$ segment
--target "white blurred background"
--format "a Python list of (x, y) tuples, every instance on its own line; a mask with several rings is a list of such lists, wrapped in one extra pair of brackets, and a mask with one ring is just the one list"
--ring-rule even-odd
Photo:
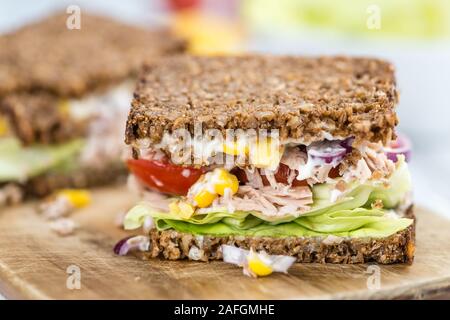
[(64, 9), (70, 4), (79, 5), (81, 9), (112, 16), (125, 21), (150, 27), (163, 24), (172, 27), (174, 31), (191, 39), (190, 50), (196, 53), (250, 51), (290, 54), (348, 54), (378, 56), (388, 59), (396, 65), (398, 84), (401, 96), (398, 112), (400, 119), (399, 130), (407, 134), (413, 141), (413, 156), (411, 164), (415, 186), (415, 202), (450, 217), (450, 108), (448, 96), (450, 92), (450, 1), (446, 0), (339, 0), (149, 0), (96, 0), (86, 1), (17, 0), (0, 2), (0, 32), (8, 32), (59, 9)]

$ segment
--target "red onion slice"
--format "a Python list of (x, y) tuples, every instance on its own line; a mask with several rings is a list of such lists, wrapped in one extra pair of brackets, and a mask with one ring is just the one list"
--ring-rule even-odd
[(354, 137), (351, 137), (344, 140), (340, 141), (340, 145), (346, 149), (347, 153), (349, 153), (351, 152), (353, 147), (352, 146), (354, 139)]
[(120, 253), (124, 251), (121, 251), (123, 246), (124, 246), (127, 240), (131, 238), (131, 236), (120, 240), (120, 241), (115, 244), (117, 245), (115, 245), (113, 250), (115, 254), (120, 255), (121, 255)]
[(392, 160), (393, 162), (397, 162), (398, 160), (398, 155), (404, 155), (406, 160), (404, 161), (409, 162), (411, 158), (411, 146), (412, 146), (411, 142), (406, 136), (402, 134), (398, 134), (396, 140), (389, 143), (388, 146), (384, 147), (384, 151), (388, 159)]
[(315, 143), (308, 146), (307, 149), (308, 155), (315, 159), (319, 159), (327, 164), (335, 164), (343, 158), (347, 153), (347, 148), (341, 145), (342, 141), (338, 140), (330, 141), (327, 140)]
[(121, 256), (127, 255), (128, 252), (132, 250), (147, 251), (149, 250), (150, 246), (150, 241), (149, 237), (145, 236), (133, 236), (122, 239), (114, 246), (114, 253)]

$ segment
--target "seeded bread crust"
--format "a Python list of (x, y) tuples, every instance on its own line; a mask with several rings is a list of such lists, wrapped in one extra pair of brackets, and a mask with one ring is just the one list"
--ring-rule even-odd
[(59, 13), (33, 24), (28, 25), (12, 33), (0, 37), (0, 97), (13, 92), (34, 92), (42, 90), (60, 96), (79, 96), (103, 86), (119, 82), (135, 74), (144, 61), (150, 61), (164, 54), (184, 51), (185, 44), (183, 41), (169, 34), (168, 30), (151, 31), (129, 25), (104, 17), (97, 16), (83, 12), (81, 14), (81, 28), (71, 30), (67, 28), (66, 24), (69, 14)]
[[(222, 260), (221, 244), (233, 245), (247, 250), (251, 248), (257, 251), (264, 250), (269, 254), (294, 256), (300, 263), (322, 263), (351, 264), (373, 262), (382, 264), (403, 263), (411, 264), (414, 258), (415, 244), (415, 223), (409, 227), (386, 238), (365, 238), (319, 237), (292, 237), (282, 238), (260, 237), (247, 237), (231, 236), (225, 237), (197, 236), (172, 230), (158, 231), (154, 229), (150, 231), (150, 238), (151, 242), (149, 256), (153, 258), (160, 257), (171, 260), (188, 259), (191, 248), (197, 247), (201, 261)], [(407, 211), (406, 217), (415, 219), (412, 205)]]
[(398, 98), (395, 84), (394, 69), (390, 63), (376, 59), (339, 56), (323, 57), (305, 57), (258, 55), (202, 57), (182, 56), (168, 57), (159, 63), (147, 65), (141, 74), (127, 123), (126, 142), (132, 145), (136, 140), (147, 138), (154, 144), (159, 143), (164, 132), (172, 132), (180, 128), (187, 128), (193, 135), (195, 122), (203, 122), (203, 129), (210, 128), (222, 130), (231, 129), (279, 129), (281, 139), (298, 139), (306, 143), (324, 139), (324, 133), (339, 137), (355, 136), (359, 140), (381, 141), (386, 142), (395, 136), (393, 130), (398, 121), (394, 108)]

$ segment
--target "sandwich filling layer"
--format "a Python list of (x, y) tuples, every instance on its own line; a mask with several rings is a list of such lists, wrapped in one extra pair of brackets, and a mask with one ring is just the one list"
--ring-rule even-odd
[(134, 151), (134, 158), (127, 161), (131, 173), (130, 184), (142, 193), (144, 200), (127, 213), (124, 223), (125, 229), (134, 229), (144, 226), (151, 226), (161, 231), (170, 230), (197, 235), (226, 236), (312, 237), (316, 236), (363, 237), (384, 238), (407, 228), (414, 222), (402, 214), (410, 204), (411, 180), (404, 154), (387, 153), (387, 149), (377, 143), (356, 143), (351, 137), (337, 140), (325, 140), (307, 145), (297, 144), (291, 141), (279, 143), (271, 136), (248, 143), (238, 141), (210, 144), (205, 148), (206, 154), (199, 163), (188, 165), (185, 161), (195, 159), (191, 154), (181, 161), (170, 153), (156, 145)]

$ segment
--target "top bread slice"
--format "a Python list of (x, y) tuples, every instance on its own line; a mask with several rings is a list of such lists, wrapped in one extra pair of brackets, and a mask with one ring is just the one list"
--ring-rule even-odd
[(341, 138), (352, 136), (360, 140), (379, 141), (386, 142), (395, 137), (394, 128), (398, 122), (395, 109), (398, 98), (393, 67), (390, 63), (377, 59), (339, 56), (323, 57), (306, 57), (259, 55), (252, 54), (241, 56), (222, 56), (206, 57), (181, 55), (165, 58), (157, 64), (148, 64), (141, 73), (127, 123), (126, 143), (139, 145), (141, 139), (154, 144), (159, 143), (164, 133), (170, 133), (179, 128), (187, 128), (193, 135), (194, 123), (202, 123), (203, 129), (210, 128), (223, 130), (230, 129), (278, 129), (281, 139), (293, 138), (306, 144), (329, 137)]

